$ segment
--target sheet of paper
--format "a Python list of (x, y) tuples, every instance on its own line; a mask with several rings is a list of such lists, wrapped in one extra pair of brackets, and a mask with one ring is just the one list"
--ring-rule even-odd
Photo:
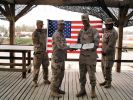
[(83, 44), (72, 44), (71, 43), (70, 48), (76, 49), (80, 49), (82, 45)]
[(87, 44), (83, 44), (82, 49), (92, 49), (94, 47), (94, 43), (91, 43)]

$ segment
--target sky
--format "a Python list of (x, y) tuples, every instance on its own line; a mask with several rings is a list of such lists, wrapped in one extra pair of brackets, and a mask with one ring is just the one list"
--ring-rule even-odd
[[(81, 17), (82, 13), (75, 12), (63, 10), (55, 7), (54, 6), (46, 5), (41, 5), (39, 6), (38, 6), (33, 9), (28, 13), (24, 16), (19, 19), (16, 23), (17, 26), (24, 25), (24, 24), (27, 25), (33, 26), (34, 24), (35, 26), (36, 20), (43, 20), (45, 25), (43, 26), (46, 27), (47, 25), (47, 19), (55, 20), (59, 20), (61, 19), (70, 21), (73, 20), (81, 20)], [(8, 21), (4, 21), (0, 20), (0, 25), (5, 25), (3, 26), (7, 27), (9, 26)], [(90, 19), (93, 20), (98, 19), (98, 18), (91, 16), (90, 15)]]

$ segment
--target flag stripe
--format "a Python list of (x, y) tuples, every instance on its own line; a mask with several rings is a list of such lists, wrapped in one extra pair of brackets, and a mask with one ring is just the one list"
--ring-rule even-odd
[[(47, 45), (48, 48), (52, 48), (52, 45), (50, 44)], [(98, 48), (102, 48), (102, 44), (101, 46), (100, 44)]]
[[(83, 28), (83, 26), (71, 26), (72, 29), (79, 29)], [(102, 26), (100, 25), (96, 25), (91, 27), (95, 28), (102, 28)]]
[[(81, 52), (79, 51), (67, 51), (67, 53), (76, 53), (76, 54)], [(102, 51), (97, 51), (97, 54), (101, 54)], [(48, 50), (48, 53), (52, 53), (52, 50)]]
[[(67, 43), (72, 43), (70, 44), (77, 43), (77, 41), (69, 40), (67, 40)], [(52, 43), (52, 39), (47, 39), (49, 40), (47, 41)], [(102, 43), (101, 39), (99, 42)], [(51, 45), (52, 45), (52, 44), (51, 43)]]
[[(93, 20), (89, 21), (90, 25), (92, 23), (103, 23), (102, 20)], [(73, 24), (82, 24), (82, 21), (72, 21)]]
[[(71, 38), (76, 39), (79, 37), (77, 36), (71, 36)], [(102, 38), (101, 34), (100, 36), (99, 34), (100, 38)]]
[[(78, 34), (80, 32), (78, 31), (74, 30), (76, 31), (72, 30), (71, 33), (74, 34)], [(102, 30), (98, 30), (99, 33), (103, 33)]]
[[(83, 26), (82, 21), (66, 21), (64, 22), (68, 22), (69, 25), (71, 25), (71, 30), (69, 30), (69, 27), (65, 26), (68, 28), (64, 30), (68, 32), (72, 32), (71, 33), (70, 36), (71, 34), (70, 38), (66, 38), (67, 44), (70, 45), (68, 44), (73, 44), (77, 43), (77, 40), (79, 32)], [(102, 31), (102, 22), (103, 24), (102, 20), (92, 20), (91, 19), (90, 24), (92, 27), (97, 29), (100, 37), (99, 48), (98, 46), (97, 53), (100, 54), (101, 54), (102, 50), (101, 47), (102, 49), (102, 36), (103, 32)], [(47, 49), (48, 53), (52, 53), (52, 37), (49, 37), (48, 38)], [(51, 32), (56, 28), (50, 28), (50, 27), (54, 25), (49, 25), (49, 21), (48, 23), (48, 27), (49, 27), (48, 29), (50, 33)], [(68, 51), (68, 53), (72, 53), (77, 54), (81, 51), (77, 50), (75, 51)], [(48, 37), (49, 35), (49, 34), (48, 32)], [(52, 21), (51, 19), (50, 21)], [(57, 22), (53, 22), (55, 23)], [(56, 25), (58, 24), (54, 24)], [(57, 26), (56, 27), (57, 29)]]

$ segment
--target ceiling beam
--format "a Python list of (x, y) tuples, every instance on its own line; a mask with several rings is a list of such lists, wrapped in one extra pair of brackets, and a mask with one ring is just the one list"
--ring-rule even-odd
[(0, 11), (2, 15), (4, 15), (9, 21), (10, 17), (8, 15), (8, 14), (2, 6), (0, 6)]
[(114, 20), (116, 25), (118, 26), (118, 20), (110, 11), (107, 7), (104, 0), (97, 0), (97, 1), (101, 7), (106, 13), (106, 14)]
[(23, 16), (28, 12), (29, 12), (31, 8), (36, 1), (37, 0), (31, 0), (27, 2), (29, 2), (29, 3), (22, 11), (15, 16), (15, 21), (16, 21)]

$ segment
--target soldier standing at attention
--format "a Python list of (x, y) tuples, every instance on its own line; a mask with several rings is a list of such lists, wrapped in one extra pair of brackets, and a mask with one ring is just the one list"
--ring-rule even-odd
[(117, 32), (116, 31), (113, 27), (113, 23), (112, 18), (107, 18), (105, 21), (105, 25), (106, 27), (103, 33), (102, 48), (102, 63), (101, 61), (102, 65), (102, 70), (105, 81), (101, 83), (100, 82), (100, 86), (104, 86), (105, 88), (109, 88), (111, 87), (112, 75), (112, 68), (114, 63), (115, 55), (115, 47), (118, 36)]
[(47, 38), (47, 34), (46, 30), (42, 29), (43, 27), (43, 21), (39, 20), (38, 19), (36, 23), (37, 29), (33, 32), (32, 37), (32, 39), (34, 47), (34, 52), (33, 65), (34, 63), (33, 78), (34, 86), (37, 87), (38, 85), (37, 80), (38, 82), (38, 77), (41, 64), (42, 64), (43, 74), (44, 83), (46, 84), (50, 84), (50, 81), (48, 79), (48, 72), (49, 60), (48, 55), (46, 51), (46, 44)]
[(52, 59), (51, 63), (52, 73), (51, 88), (51, 96), (56, 97), (62, 97), (61, 94), (65, 94), (65, 91), (64, 91), (60, 89), (61, 85), (64, 75), (65, 65), (65, 61), (67, 57), (67, 51), (69, 47), (67, 46), (63, 31), (64, 30), (64, 26), (65, 24), (63, 20), (59, 20), (58, 23), (58, 28), (53, 35), (52, 38), (53, 41), (52, 42), (53, 47), (51, 48), (53, 48)]
[(95, 75), (96, 69), (96, 65), (97, 55), (96, 50), (99, 45), (99, 34), (96, 29), (92, 28), (89, 23), (89, 18), (88, 14), (84, 14), (80, 17), (82, 18), (82, 22), (84, 26), (84, 28), (80, 30), (77, 43), (83, 44), (94, 43), (94, 48), (90, 49), (85, 49), (87, 50), (81, 49), (80, 52), (79, 63), (80, 79), (79, 78), (80, 84), (80, 90), (78, 94), (75, 96), (79, 97), (82, 96), (86, 94), (85, 86), (86, 82), (86, 75), (88, 71), (91, 87), (91, 94), (90, 92), (91, 98), (95, 98), (96, 96), (95, 88), (96, 84), (96, 79)]

